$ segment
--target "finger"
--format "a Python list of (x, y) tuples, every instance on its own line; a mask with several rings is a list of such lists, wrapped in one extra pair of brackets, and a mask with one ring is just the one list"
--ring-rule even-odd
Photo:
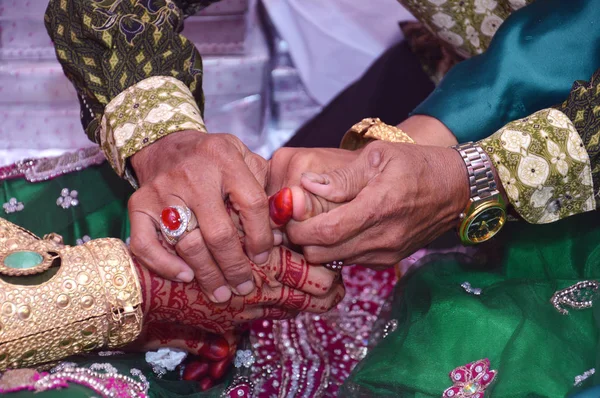
[(162, 347), (168, 347), (180, 349), (195, 355), (201, 355), (202, 350), (208, 350), (205, 347), (207, 333), (200, 329), (190, 326), (181, 324), (153, 322), (145, 326), (144, 333), (138, 342), (140, 343), (139, 350), (155, 350)]
[(302, 186), (310, 192), (333, 202), (346, 202), (353, 199), (366, 187), (370, 180), (379, 174), (383, 156), (382, 151), (376, 148), (375, 150), (364, 151), (358, 158), (347, 166), (336, 169), (330, 173), (318, 174), (309, 172), (302, 175), (301, 182)]
[(250, 259), (257, 264), (264, 264), (268, 259), (269, 253), (273, 246), (273, 237), (269, 219), (269, 210), (268, 201), (264, 187), (257, 180), (255, 176), (244, 163), (237, 168), (235, 174), (227, 175), (224, 181), (224, 189), (234, 207), (239, 213), (245, 234), (245, 240), (246, 250)]
[[(228, 286), (235, 293), (241, 295), (249, 294), (254, 288), (250, 263), (243, 250), (238, 231), (221, 197), (221, 192), (213, 185), (206, 182), (198, 184), (186, 199), (186, 203), (192, 203), (191, 207), (199, 222), (200, 235), (196, 235), (197, 240), (188, 250), (187, 256), (194, 257), (187, 262), (198, 272), (202, 269), (202, 261), (205, 257), (202, 251), (206, 247), (214, 259)], [(225, 285), (217, 286), (216, 282), (209, 286), (202, 286), (208, 291), (214, 292), (219, 289), (219, 294), (225, 295)], [(217, 273), (212, 273), (209, 278), (215, 281), (219, 280)], [(184, 243), (190, 236), (186, 236), (179, 243)], [(269, 228), (270, 241), (274, 238)]]
[(285, 309), (278, 307), (264, 307), (264, 312), (262, 317), (265, 319), (278, 320), (282, 320), (295, 318), (299, 313), (298, 311), (285, 310)]
[(293, 220), (298, 221), (303, 221), (323, 213), (326, 213), (340, 206), (342, 204), (329, 201), (306, 190), (299, 186), (294, 186), (290, 188), (292, 197), (292, 202), (293, 206), (292, 215)]
[(275, 274), (275, 279), (284, 285), (308, 294), (316, 296), (321, 296), (326, 294), (331, 288), (337, 277), (337, 273), (322, 266), (308, 263), (301, 254), (292, 251), (284, 247), (279, 247), (277, 258), (272, 258), (272, 261), (267, 265)]
[(177, 244), (176, 249), (179, 255), (189, 264), (193, 267), (195, 276), (200, 287), (210, 300), (216, 303), (223, 303), (229, 301), (232, 294), (224, 275), (208, 250), (203, 239), (200, 229), (197, 228), (186, 234)]
[(157, 230), (157, 224), (150, 216), (144, 213), (135, 210), (130, 212), (131, 236), (130, 249), (140, 263), (157, 274), (167, 279), (182, 282), (189, 282), (193, 280), (194, 274), (191, 268), (179, 257), (168, 252), (159, 241)]
[[(290, 222), (286, 227), (286, 231), (289, 238), (294, 244), (302, 246), (330, 246), (337, 245), (361, 233), (377, 223), (379, 215), (373, 204), (374, 200), (370, 192), (376, 192), (376, 185), (371, 185), (360, 193), (351, 202), (345, 203), (327, 212), (300, 222)], [(310, 257), (310, 262), (317, 262), (314, 258)], [(356, 253), (352, 247), (352, 252)]]
[(317, 313), (322, 313), (326, 312), (330, 310), (339, 304), (342, 300), (345, 294), (345, 288), (340, 278), (329, 292), (325, 295), (321, 297), (317, 297), (311, 296), (308, 303), (302, 310), (302, 312)]

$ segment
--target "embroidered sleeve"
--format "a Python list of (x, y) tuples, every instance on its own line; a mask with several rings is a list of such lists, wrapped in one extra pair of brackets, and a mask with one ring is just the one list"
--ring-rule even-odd
[(509, 199), (521, 216), (529, 222), (541, 224), (553, 222), (566, 217), (595, 209), (597, 205), (595, 198), (600, 188), (600, 68), (589, 82), (575, 82), (567, 100), (560, 105), (539, 111), (528, 117), (511, 122), (490, 137), (481, 141), (481, 145), (491, 156)]
[(167, 134), (187, 129), (205, 131), (203, 120), (202, 61), (193, 44), (180, 34), (184, 17), (217, 0), (50, 0), (45, 17), (46, 27), (55, 45), (57, 57), (66, 75), (75, 86), (82, 107), (81, 117), (83, 126), (89, 138), (100, 145), (114, 168), (120, 175), (124, 174), (128, 157)]
[(464, 57), (480, 54), (486, 50), (490, 43), (492, 38), (505, 19), (513, 12), (532, 2), (532, 0), (485, 0), (463, 1), (458, 2), (442, 0), (399, 0), (407, 9), (433, 33), (448, 46), (454, 49), (456, 53)]

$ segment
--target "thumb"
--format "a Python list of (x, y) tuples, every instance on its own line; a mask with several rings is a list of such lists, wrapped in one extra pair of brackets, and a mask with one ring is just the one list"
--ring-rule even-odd
[(329, 173), (319, 174), (309, 172), (302, 175), (301, 180), (302, 187), (311, 193), (334, 203), (341, 203), (353, 200), (368, 184), (371, 180), (380, 173), (380, 166), (382, 162), (382, 152), (378, 150), (366, 150), (354, 161), (345, 167), (339, 168)]

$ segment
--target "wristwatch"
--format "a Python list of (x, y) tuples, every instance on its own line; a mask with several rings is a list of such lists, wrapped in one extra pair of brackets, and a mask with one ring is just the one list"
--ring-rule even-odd
[(470, 198), (467, 207), (460, 216), (461, 220), (457, 230), (462, 243), (466, 245), (474, 245), (489, 240), (500, 231), (507, 219), (506, 206), (496, 184), (489, 157), (482, 148), (471, 142), (452, 147), (459, 152), (465, 163), (468, 173), (470, 187)]

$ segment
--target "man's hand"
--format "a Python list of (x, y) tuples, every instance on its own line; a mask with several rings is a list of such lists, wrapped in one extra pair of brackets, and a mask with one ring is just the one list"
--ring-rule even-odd
[[(266, 263), (273, 245), (273, 234), (269, 221), (268, 203), (265, 189), (268, 164), (264, 159), (253, 153), (234, 136), (226, 134), (205, 134), (195, 131), (181, 131), (162, 138), (134, 155), (131, 161), (141, 188), (130, 198), (129, 207), (131, 226), (131, 250), (143, 264), (165, 278), (186, 282), (191, 281), (195, 276), (200, 286), (213, 302), (227, 302), (233, 292), (245, 296), (254, 290), (253, 274), (236, 229), (226, 209), (224, 201), (228, 199), (239, 212), (246, 235), (244, 239), (246, 251), (250, 259), (257, 264)], [(183, 236), (174, 248), (180, 257), (170, 253), (163, 247), (157, 235), (160, 216), (163, 208), (176, 205), (189, 207), (198, 220), (199, 227)]]
[(303, 174), (308, 172), (315, 173), (326, 173), (349, 165), (360, 156), (360, 151), (350, 151), (341, 149), (323, 148), (281, 148), (275, 152), (269, 163), (269, 176), (267, 190), (268, 194), (272, 195), (284, 187), (291, 187), (294, 192), (294, 220), (301, 220), (328, 211), (328, 201), (313, 195), (301, 195), (302, 191), (299, 187)]
[(301, 182), (304, 189), (330, 202), (328, 206), (329, 211), (301, 222), (292, 221), (287, 226), (287, 233), (292, 242), (303, 247), (307, 260), (316, 263), (325, 263), (341, 259), (347, 264), (359, 263), (374, 266), (391, 266), (433, 240), (459, 222), (459, 215), (465, 208), (469, 198), (467, 171), (459, 153), (455, 149), (409, 144), (398, 144), (376, 141), (365, 147), (356, 160), (347, 166), (325, 174), (308, 173), (303, 176)]

